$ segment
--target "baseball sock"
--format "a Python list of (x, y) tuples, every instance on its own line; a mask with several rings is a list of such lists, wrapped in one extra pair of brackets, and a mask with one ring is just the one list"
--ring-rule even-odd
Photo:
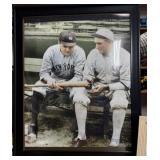
[(37, 124), (38, 115), (40, 108), (40, 104), (43, 100), (44, 96), (43, 98), (43, 95), (35, 91), (33, 92), (32, 101), (32, 111), (31, 122), (29, 127), (29, 131), (30, 133), (28, 134), (33, 133), (37, 134), (38, 130), (38, 122)]
[(124, 122), (126, 110), (124, 109), (114, 109), (113, 112), (113, 118), (112, 116), (113, 124), (113, 131), (111, 143), (110, 145), (117, 146), (119, 145), (121, 130)]
[(30, 123), (36, 124), (38, 115), (40, 108), (40, 103), (41, 103), (43, 99), (43, 95), (39, 93), (34, 91), (33, 93), (32, 100), (32, 122)]
[(86, 124), (87, 112), (87, 108), (83, 105), (79, 103), (75, 103), (75, 112), (77, 121), (78, 129), (78, 137), (76, 137), (82, 140), (85, 140), (86, 139), (86, 135), (85, 131), (86, 127), (85, 129)]

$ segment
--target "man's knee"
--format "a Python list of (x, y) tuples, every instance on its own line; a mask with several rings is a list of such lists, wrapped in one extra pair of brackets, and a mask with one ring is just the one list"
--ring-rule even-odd
[(86, 89), (82, 87), (83, 88), (79, 87), (77, 88), (73, 88), (70, 92), (70, 98), (72, 94), (73, 98), (73, 103), (77, 103), (81, 104), (85, 106), (88, 106), (89, 102), (90, 104), (90, 99), (88, 98)]
[(73, 103), (77, 104), (76, 103), (82, 104), (82, 105), (87, 107), (90, 102), (90, 100), (86, 95), (80, 94), (79, 95), (78, 94), (74, 95), (73, 99)]
[(115, 93), (114, 93), (111, 101), (110, 102), (111, 109), (114, 109), (119, 108), (122, 109), (120, 108), (125, 109), (128, 107), (128, 102), (127, 97), (125, 91), (121, 90), (117, 90), (119, 91), (115, 91)]
[(43, 94), (40, 93), (36, 91), (33, 91), (33, 94), (32, 99), (43, 100), (44, 98)]
[[(33, 87), (32, 90), (33, 92), (37, 92), (41, 94), (45, 97), (46, 95), (46, 89), (47, 91), (46, 87)], [(45, 84), (39, 80), (39, 81), (36, 82), (35, 85), (40, 85)]]

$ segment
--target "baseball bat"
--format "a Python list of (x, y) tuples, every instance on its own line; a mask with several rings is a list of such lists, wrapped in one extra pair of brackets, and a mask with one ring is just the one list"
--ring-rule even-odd
[[(89, 87), (90, 84), (88, 82), (84, 81), (71, 82), (67, 81), (69, 82), (63, 82), (55, 83), (61, 87)], [(24, 86), (27, 90), (27, 88), (40, 87), (49, 87), (49, 85), (47, 84), (25, 84)]]

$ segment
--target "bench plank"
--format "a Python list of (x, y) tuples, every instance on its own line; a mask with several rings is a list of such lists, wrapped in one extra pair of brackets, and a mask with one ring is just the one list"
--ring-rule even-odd
[(39, 72), (41, 67), (42, 61), (42, 59), (34, 58), (24, 58), (24, 71), (33, 72)]

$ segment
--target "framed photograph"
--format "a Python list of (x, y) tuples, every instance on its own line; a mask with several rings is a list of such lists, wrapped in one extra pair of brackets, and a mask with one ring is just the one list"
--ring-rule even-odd
[(136, 155), (138, 130), (138, 121), (140, 113), (140, 90), (139, 75), (140, 71), (139, 60), (139, 5), (13, 5), (13, 126), (13, 155), (63, 155), (103, 155)]

